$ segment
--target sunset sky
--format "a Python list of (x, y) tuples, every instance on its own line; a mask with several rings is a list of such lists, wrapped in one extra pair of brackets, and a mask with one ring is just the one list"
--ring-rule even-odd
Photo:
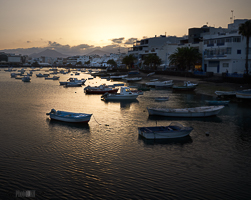
[(97, 47), (101, 49), (118, 48), (118, 46), (125, 47), (136, 39), (142, 39), (144, 36), (151, 37), (162, 35), (181, 36), (188, 34), (188, 28), (200, 27), (208, 23), (208, 26), (221, 27), (226, 28), (230, 21), (232, 14), (232, 9), (235, 19), (251, 19), (251, 0), (183, 0), (79, 0), (0, 0), (0, 51), (8, 51), (16, 49), (30, 51), (40, 51), (47, 48), (53, 48), (62, 53), (83, 53)]

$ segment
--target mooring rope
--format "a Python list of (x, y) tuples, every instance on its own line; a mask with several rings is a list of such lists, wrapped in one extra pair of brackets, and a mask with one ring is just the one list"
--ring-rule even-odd
[(100, 125), (102, 124), (98, 123), (93, 114), (92, 115), (93, 117), (96, 122)]

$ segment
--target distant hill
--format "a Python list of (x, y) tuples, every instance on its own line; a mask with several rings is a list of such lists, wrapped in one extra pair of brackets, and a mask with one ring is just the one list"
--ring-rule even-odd
[(63, 58), (68, 57), (69, 56), (60, 53), (54, 50), (47, 49), (39, 53), (34, 53), (28, 56), (35, 58), (37, 58), (43, 56), (47, 57), (56, 58), (62, 57)]
[(104, 56), (104, 54), (109, 55), (111, 54), (108, 52), (107, 52), (100, 50), (95, 50), (85, 55), (89, 56), (94, 55)]

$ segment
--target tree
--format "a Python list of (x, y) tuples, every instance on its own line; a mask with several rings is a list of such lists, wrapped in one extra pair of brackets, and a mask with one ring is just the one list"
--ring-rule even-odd
[(144, 64), (146, 65), (150, 65), (152, 67), (153, 65), (156, 70), (157, 65), (160, 65), (161, 64), (161, 60), (157, 55), (153, 54), (149, 54), (145, 56), (144, 59)]
[(90, 64), (90, 60), (87, 61), (83, 64), (88, 65)]
[(201, 53), (199, 53), (197, 49), (193, 47), (178, 47), (174, 53), (169, 56), (170, 63), (171, 65), (175, 65), (181, 70), (189, 70), (194, 67), (195, 64), (199, 62), (201, 62), (202, 57)]
[(80, 61), (75, 64), (81, 66), (82, 66), (82, 62)]
[(107, 64), (109, 64), (114, 67), (117, 67), (117, 63), (112, 59), (111, 59), (107, 61)]
[(132, 67), (134, 63), (135, 58), (136, 59), (133, 54), (131, 54), (129, 55), (124, 57), (122, 61), (122, 63), (127, 65), (128, 66), (130, 67), (128, 68), (132, 68)]
[(248, 75), (248, 62), (249, 46), (249, 39), (251, 36), (251, 20), (249, 20), (239, 26), (239, 34), (240, 34), (245, 37), (246, 37), (246, 55), (245, 66), (246, 72)]
[(32, 67), (40, 67), (39, 63), (36, 61), (32, 63)]

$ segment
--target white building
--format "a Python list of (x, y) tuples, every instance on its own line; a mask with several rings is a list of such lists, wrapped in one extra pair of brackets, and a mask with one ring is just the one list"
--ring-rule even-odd
[(158, 56), (162, 61), (162, 64), (166, 66), (169, 62), (168, 60), (168, 56), (172, 54), (176, 49), (177, 48), (179, 43), (182, 38), (179, 38), (175, 36), (171, 36), (167, 37), (165, 35), (161, 35), (158, 37), (156, 36), (152, 38), (146, 38), (135, 42), (132, 47), (128, 49), (128, 55), (133, 54), (138, 60), (137, 64), (135, 65), (141, 64), (142, 66), (144, 59), (144, 57), (149, 54), (154, 54)]
[(11, 63), (20, 64), (21, 62), (21, 56), (19, 55), (8, 55), (8, 62)]
[[(245, 69), (246, 45), (246, 38), (242, 36), (238, 33), (238, 29), (240, 24), (244, 23), (248, 20), (235, 20), (233, 24), (229, 24), (227, 31), (221, 32), (214, 34), (204, 35), (203, 40), (203, 47), (204, 67), (203, 71), (209, 72), (220, 73), (224, 72), (233, 73), (243, 74)], [(251, 56), (249, 56), (249, 62), (248, 64), (250, 72), (251, 68)], [(251, 49), (249, 49), (249, 54), (251, 54)], [(249, 45), (251, 46), (251, 40)]]

